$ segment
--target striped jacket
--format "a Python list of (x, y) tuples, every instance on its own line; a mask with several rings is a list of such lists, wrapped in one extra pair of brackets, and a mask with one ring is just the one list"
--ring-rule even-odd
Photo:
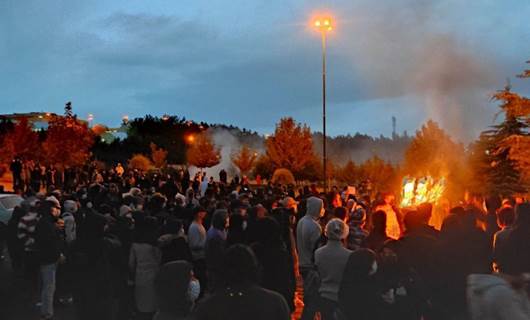
[(17, 237), (24, 247), (24, 251), (34, 251), (35, 233), (35, 229), (38, 221), (38, 217), (37, 213), (33, 212), (29, 212), (21, 218), (17, 228)]

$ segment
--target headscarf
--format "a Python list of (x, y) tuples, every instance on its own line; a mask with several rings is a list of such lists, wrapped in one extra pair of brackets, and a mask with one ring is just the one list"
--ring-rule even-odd
[(178, 317), (186, 316), (190, 311), (192, 304), (188, 296), (188, 291), (191, 275), (192, 266), (187, 262), (182, 260), (165, 263), (160, 269), (155, 279), (155, 287), (159, 309), (160, 312), (169, 313)]

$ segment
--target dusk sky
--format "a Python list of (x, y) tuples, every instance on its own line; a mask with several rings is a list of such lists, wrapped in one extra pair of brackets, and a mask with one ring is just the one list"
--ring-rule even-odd
[(314, 131), (321, 130), (321, 51), (319, 34), (312, 30), (309, 21), (319, 12), (330, 12), (337, 25), (328, 40), (328, 132), (332, 135), (360, 132), (372, 135), (391, 135), (391, 115), (397, 116), (398, 131), (408, 130), (412, 134), (428, 117), (437, 120), (453, 135), (467, 140), (491, 124), (497, 106), (489, 100), (492, 92), (503, 87), (509, 77), (515, 91), (530, 94), (530, 82), (515, 78), (526, 66), (524, 62), (530, 59), (530, 0), (379, 0), (333, 1), (279, 0), (178, 0), (107, 0), (75, 1), (43, 0), (0, 0), (0, 113), (40, 111), (62, 113), (65, 101), (72, 101), (75, 112), (83, 119), (92, 112), (95, 122), (115, 126), (126, 113), (131, 118), (148, 114), (161, 116), (166, 113), (206, 122), (231, 124), (265, 133), (271, 133), (280, 117), (290, 116), (311, 126)]

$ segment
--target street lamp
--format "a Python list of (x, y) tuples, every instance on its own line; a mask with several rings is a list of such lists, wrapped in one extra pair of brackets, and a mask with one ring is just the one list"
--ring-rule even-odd
[(327, 33), (333, 30), (332, 21), (331, 17), (323, 17), (321, 18), (317, 18), (314, 22), (314, 27), (321, 33), (322, 41), (322, 105), (323, 137), (323, 172), (324, 188), (324, 192), (327, 192), (327, 164), (326, 141), (326, 37)]
[(87, 120), (89, 125), (90, 128), (91, 126), (91, 124), (94, 118), (93, 114), (88, 114)]

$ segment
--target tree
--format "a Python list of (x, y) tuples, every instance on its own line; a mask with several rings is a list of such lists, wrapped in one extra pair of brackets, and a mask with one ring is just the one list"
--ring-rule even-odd
[(436, 122), (429, 120), (421, 128), (411, 142), (405, 153), (405, 158), (404, 167), (405, 173), (415, 176), (422, 176), (429, 175), (435, 178), (446, 177), (451, 171), (456, 163), (461, 163), (464, 159), (464, 145), (455, 143), (439, 126)]
[(481, 137), (482, 141), (482, 146), (487, 148), (481, 158), (485, 163), (479, 168), (488, 168), (482, 172), (487, 183), (485, 191), (491, 194), (498, 194), (506, 196), (526, 192), (527, 186), (524, 178), (528, 176), (529, 167), (527, 158), (528, 150), (524, 147), (529, 145), (528, 140), (530, 135), (527, 117), (530, 115), (530, 100), (511, 91), (511, 87), (508, 83), (504, 89), (499, 91), (493, 95), (493, 99), (501, 102), (500, 106), (501, 110), (504, 114), (504, 119), (501, 123), (482, 133)]
[(216, 148), (208, 134), (203, 133), (196, 136), (193, 143), (192, 143), (187, 152), (187, 159), (189, 164), (201, 169), (212, 167), (220, 163), (221, 159), (220, 150)]
[(166, 164), (166, 160), (168, 152), (162, 148), (158, 148), (156, 144), (152, 143), (150, 144), (151, 152), (151, 158), (155, 167), (157, 168), (161, 168), (165, 166)]
[(274, 166), (272, 162), (269, 157), (265, 154), (259, 157), (256, 161), (254, 169), (254, 176), (260, 175), (263, 178), (268, 179), (273, 175), (274, 171)]
[(297, 178), (303, 172), (304, 168), (310, 161), (314, 155), (313, 148), (313, 143), (311, 133), (309, 127), (297, 123), (291, 118), (282, 118), (276, 127), (274, 135), (267, 138), (266, 143), (266, 152), (276, 168), (288, 168)]
[(239, 152), (232, 155), (232, 161), (236, 167), (240, 170), (241, 174), (246, 175), (250, 171), (251, 171), (256, 161), (258, 154), (254, 151), (250, 149), (247, 145), (243, 145), (239, 151)]
[(7, 163), (11, 161), (16, 156), (18, 156), (25, 160), (38, 160), (38, 155), (39, 157), (41, 147), (38, 133), (34, 132), (31, 126), (26, 118), (22, 118), (18, 123), (14, 124), (10, 130), (5, 130), (7, 131), (0, 140), (2, 146), (2, 150), (0, 153), (0, 162)]
[(380, 158), (375, 156), (361, 164), (357, 172), (361, 181), (364, 180), (370, 180), (373, 186), (375, 192), (387, 192), (395, 189), (397, 182), (397, 171), (391, 164), (386, 162)]
[(349, 185), (354, 185), (358, 183), (358, 179), (359, 169), (355, 163), (351, 160), (349, 160), (343, 167), (338, 169), (337, 178), (338, 182), (345, 183)]
[(405, 159), (403, 167), (403, 173), (417, 178), (427, 176), (429, 176), (436, 180), (443, 178), (447, 181), (447, 186), (445, 195), (452, 199), (457, 199), (461, 197), (469, 184), (469, 176), (466, 167), (466, 155), (464, 145), (456, 142), (435, 122), (429, 119), (416, 133), (405, 153)]
[[(493, 96), (493, 99), (501, 102), (500, 106), (505, 115), (505, 122), (512, 121), (514, 126), (517, 122), (518, 130), (509, 134), (498, 144), (497, 153), (507, 152), (508, 159), (514, 162), (516, 167), (520, 173), (521, 182), (527, 187), (530, 185), (530, 132), (529, 128), (530, 124), (530, 99), (520, 95), (512, 91), (509, 85), (504, 89), (498, 92)], [(518, 77), (523, 78), (530, 78), (530, 70), (526, 70)]]
[(79, 121), (75, 116), (67, 116), (53, 116), (48, 124), (48, 129), (46, 133), (46, 139), (43, 144), (43, 148), (46, 162), (52, 164), (65, 167), (70, 167), (82, 165), (86, 163), (90, 156), (90, 150), (94, 143), (94, 135), (88, 127), (87, 123)]
[(152, 166), (152, 164), (149, 158), (141, 154), (135, 154), (128, 162), (128, 167), (131, 169), (136, 169), (141, 171), (145, 171), (149, 170)]

